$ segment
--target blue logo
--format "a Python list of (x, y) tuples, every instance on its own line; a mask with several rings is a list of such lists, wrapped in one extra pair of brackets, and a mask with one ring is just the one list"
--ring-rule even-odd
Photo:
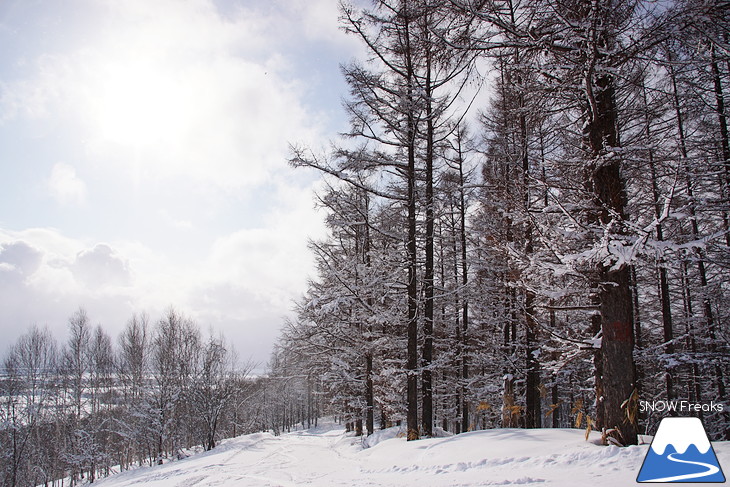
[(637, 482), (692, 482), (721, 483), (725, 482), (725, 477), (700, 419), (693, 417), (667, 417), (662, 420), (645, 458), (637, 478)]

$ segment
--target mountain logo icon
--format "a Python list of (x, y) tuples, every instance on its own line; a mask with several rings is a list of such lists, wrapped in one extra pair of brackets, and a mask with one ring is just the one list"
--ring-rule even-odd
[(636, 480), (640, 483), (651, 482), (687, 482), (722, 483), (726, 480), (700, 418), (690, 417), (667, 417), (662, 420), (645, 458)]

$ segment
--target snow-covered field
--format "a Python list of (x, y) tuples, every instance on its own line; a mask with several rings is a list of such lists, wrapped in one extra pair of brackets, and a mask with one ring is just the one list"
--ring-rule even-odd
[[(517, 485), (611, 487), (633, 485), (649, 445), (622, 448), (598, 446), (596, 433), (586, 442), (582, 430), (552, 429), (527, 430), (503, 429), (472, 432), (450, 437), (426, 439), (411, 443), (395, 436), (392, 430), (377, 434), (373, 447), (364, 448), (361, 440), (345, 434), (341, 426), (326, 422), (317, 428), (289, 433), (276, 437), (268, 433), (257, 433), (222, 442), (216, 449), (163, 465), (125, 472), (97, 482), (102, 487), (116, 487), (144, 485), (164, 487), (221, 486), (322, 486), (386, 486), (411, 487)], [(721, 466), (730, 466), (730, 442), (713, 443)]]

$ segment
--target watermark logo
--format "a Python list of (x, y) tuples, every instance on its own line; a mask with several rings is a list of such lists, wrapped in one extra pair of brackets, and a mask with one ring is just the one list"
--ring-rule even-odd
[(637, 482), (694, 482), (717, 483), (725, 482), (725, 477), (700, 419), (695, 417), (667, 417), (662, 420), (645, 458), (637, 478)]
[(702, 412), (711, 413), (715, 412), (719, 413), (724, 411), (724, 404), (712, 401), (709, 403), (696, 403), (685, 400), (661, 400), (649, 401), (643, 400), (639, 402), (639, 412), (664, 412), (693, 413)]

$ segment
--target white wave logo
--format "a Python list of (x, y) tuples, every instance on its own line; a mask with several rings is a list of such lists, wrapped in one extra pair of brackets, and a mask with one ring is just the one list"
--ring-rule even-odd
[(637, 482), (690, 482), (720, 483), (725, 482), (725, 478), (700, 419), (693, 417), (669, 417), (663, 419), (647, 453), (637, 478)]

